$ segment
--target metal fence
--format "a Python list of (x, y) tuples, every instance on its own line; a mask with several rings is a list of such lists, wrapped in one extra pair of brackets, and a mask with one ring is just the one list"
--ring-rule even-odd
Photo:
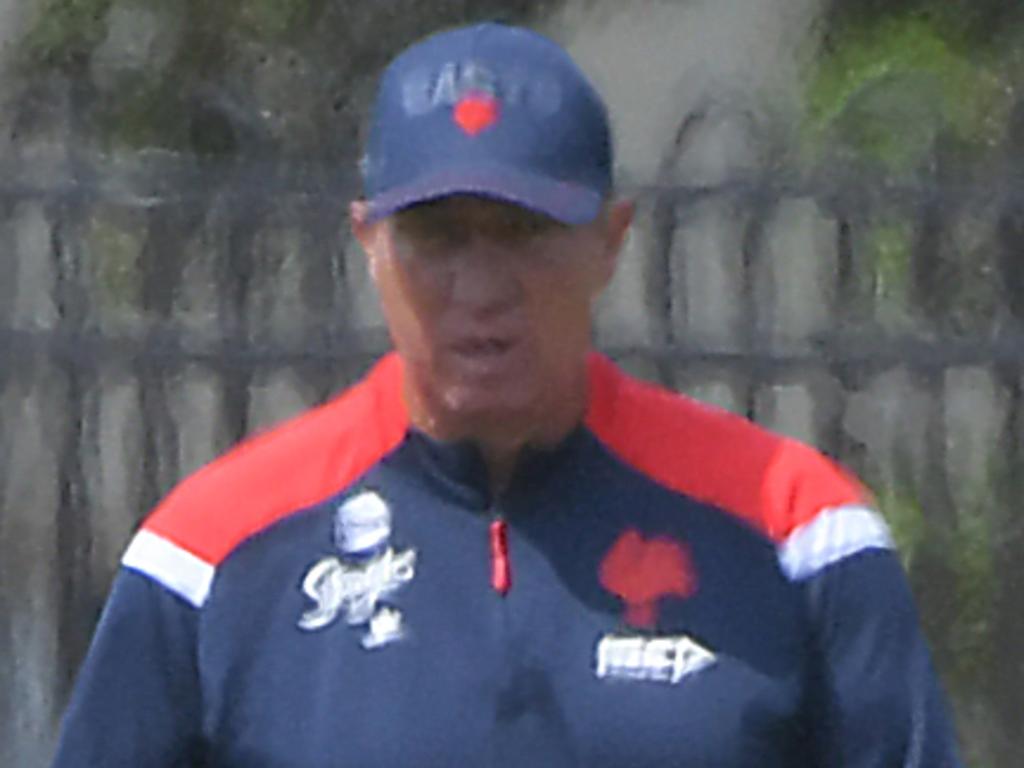
[[(597, 344), (636, 373), (696, 394), (820, 446), (860, 472), (874, 488), (897, 534), (970, 753), (987, 764), (1012, 765), (1024, 752), (1018, 721), (1024, 706), (1024, 582), (1022, 495), (1024, 416), (1024, 196), (1015, 174), (1004, 167), (977, 181), (936, 177), (898, 185), (867, 171), (808, 177), (776, 170), (700, 188), (679, 183), (669, 173), (650, 184), (624, 184), (640, 201), (640, 216), (616, 281), (598, 309)], [(7, 767), (43, 765), (75, 670), (84, 653), (121, 550), (141, 517), (181, 477), (252, 431), (326, 398), (359, 375), (388, 344), (361, 258), (346, 232), (345, 206), (356, 180), (326, 168), (297, 168), (273, 162), (210, 166), (181, 155), (83, 156), (71, 149), (12, 158), (0, 176), (0, 688), (0, 762)]]

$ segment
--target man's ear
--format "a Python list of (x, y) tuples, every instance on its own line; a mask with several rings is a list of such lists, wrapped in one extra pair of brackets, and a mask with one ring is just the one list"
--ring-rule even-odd
[(603, 214), (603, 262), (604, 266), (601, 289), (605, 288), (614, 275), (623, 246), (635, 214), (635, 204), (632, 200), (624, 199), (608, 203)]
[(359, 242), (366, 257), (371, 278), (376, 282), (377, 278), (377, 262), (380, 256), (381, 242), (381, 221), (369, 222), (369, 204), (364, 200), (355, 200), (350, 203), (349, 210), (350, 227), (353, 235)]

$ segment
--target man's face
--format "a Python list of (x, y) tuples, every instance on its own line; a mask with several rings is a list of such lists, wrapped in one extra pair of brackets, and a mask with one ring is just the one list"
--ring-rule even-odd
[(405, 362), (412, 394), (435, 423), (431, 431), (449, 438), (471, 437), (481, 430), (506, 429), (554, 414), (580, 384), (590, 340), (592, 302), (609, 281), (633, 209), (627, 203), (612, 204), (596, 222), (573, 228), (521, 207), (471, 196), (456, 196), (411, 207), (383, 221), (365, 225), (365, 206), (357, 202), (352, 209), (355, 231), (364, 246), (396, 349)]

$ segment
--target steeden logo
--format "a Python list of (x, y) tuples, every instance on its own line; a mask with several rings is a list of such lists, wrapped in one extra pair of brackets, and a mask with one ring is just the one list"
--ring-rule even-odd
[(679, 683), (683, 678), (707, 668), (716, 661), (715, 654), (687, 636), (666, 636), (646, 637), (609, 634), (602, 637), (597, 644), (595, 671), (597, 677), (603, 679), (662, 682), (672, 684)]

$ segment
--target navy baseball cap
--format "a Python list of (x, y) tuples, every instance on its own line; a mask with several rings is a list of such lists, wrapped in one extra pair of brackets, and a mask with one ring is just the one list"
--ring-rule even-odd
[(440, 32), (406, 49), (385, 70), (378, 89), (363, 164), (364, 186), (371, 220), (382, 218), (411, 205), (457, 194), (475, 194), (522, 206), (568, 224), (582, 224), (595, 220), (611, 188), (612, 146), (605, 104), (567, 53), (553, 41), (530, 30), (492, 23)]

